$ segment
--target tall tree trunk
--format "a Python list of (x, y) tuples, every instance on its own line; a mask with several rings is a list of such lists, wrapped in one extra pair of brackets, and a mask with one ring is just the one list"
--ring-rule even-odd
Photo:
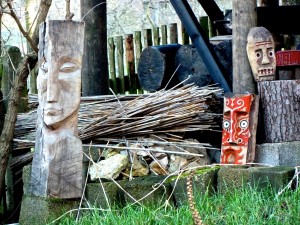
[(108, 72), (107, 44), (107, 33), (106, 4), (106, 0), (81, 0), (81, 16), (85, 24), (85, 39), (84, 54), (82, 66), (82, 88), (83, 96), (102, 95), (108, 94), (109, 79)]
[[(25, 56), (23, 60), (18, 67), (17, 72), (15, 78), (13, 82), (13, 86), (11, 90), (11, 94), (9, 100), (7, 111), (5, 118), (3, 129), (0, 138), (0, 200), (2, 199), (4, 187), (4, 180), (8, 162), (8, 159), (11, 152), (10, 144), (13, 138), (13, 134), (16, 120), (17, 116), (17, 110), (18, 104), (20, 100), (22, 89), (26, 84), (26, 80), (30, 71), (34, 68), (36, 64), (38, 59), (36, 54), (32, 54)], [(52, 0), (40, 0), (40, 10), (39, 14), (37, 18), (37, 24), (39, 24), (45, 20), (49, 10)], [(37, 46), (38, 42), (38, 37), (39, 25), (34, 30), (32, 39), (34, 44)]]
[(0, 138), (0, 199), (2, 199), (3, 190), (4, 186), (3, 185), (3, 181), (5, 177), (5, 173), (7, 168), (8, 160), (10, 153), (11, 149), (10, 147), (10, 143), (13, 138), (13, 133), (16, 120), (17, 116), (17, 109), (23, 87), (25, 86), (27, 77), (29, 73), (29, 69), (33, 69), (37, 61), (37, 55), (31, 55), (25, 56), (25, 58), (18, 68), (17, 73), (18, 74), (15, 78), (13, 82), (13, 86), (11, 90), (11, 94), (9, 100), (7, 112), (4, 123), (3, 129)]

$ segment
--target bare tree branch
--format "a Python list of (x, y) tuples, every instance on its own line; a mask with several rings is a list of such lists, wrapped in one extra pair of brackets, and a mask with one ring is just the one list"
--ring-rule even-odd
[(28, 34), (24, 29), (18, 17), (13, 9), (11, 2), (7, 2), (7, 4), (10, 10), (10, 14), (14, 19), (17, 24), (19, 29), (24, 36), (27, 40), (34, 51), (37, 53), (38, 51), (37, 45), (36, 45)]

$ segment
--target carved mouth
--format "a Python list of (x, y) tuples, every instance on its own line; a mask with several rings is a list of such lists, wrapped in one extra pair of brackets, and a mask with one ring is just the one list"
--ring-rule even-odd
[(61, 114), (62, 113), (62, 109), (48, 108), (44, 110), (44, 115), (49, 116), (57, 116)]
[(266, 68), (264, 69), (259, 69), (258, 71), (258, 75), (264, 76), (265, 75), (273, 75), (274, 73), (274, 68)]

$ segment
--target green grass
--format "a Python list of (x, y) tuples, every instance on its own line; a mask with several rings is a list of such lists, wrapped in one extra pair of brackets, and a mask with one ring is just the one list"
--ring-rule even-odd
[[(242, 190), (227, 191), (227, 194), (216, 194), (212, 196), (205, 195), (201, 197), (197, 196), (196, 204), (205, 225), (261, 225), (265, 224), (270, 225), (276, 224), (281, 225), (296, 225), (300, 224), (300, 188), (294, 191), (287, 191), (277, 198), (275, 192), (269, 189), (267, 190), (259, 191), (252, 188), (246, 188)], [(129, 206), (120, 210), (113, 210), (109, 212), (90, 211), (82, 216), (77, 224), (88, 225), (92, 224), (95, 225), (152, 225), (189, 225), (193, 223), (190, 211), (188, 206), (184, 206), (177, 209), (173, 207), (164, 208), (152, 207), (148, 208), (137, 206)], [(76, 224), (74, 218), (70, 217), (64, 217), (56, 224), (66, 225)]]

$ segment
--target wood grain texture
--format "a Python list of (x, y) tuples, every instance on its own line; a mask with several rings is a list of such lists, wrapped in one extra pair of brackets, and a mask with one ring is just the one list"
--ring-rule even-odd
[(258, 83), (258, 89), (261, 102), (262, 114), (266, 139), (265, 140), (266, 143), (275, 143), (279, 142), (300, 141), (300, 80), (279, 80), (269, 82), (267, 81)]
[(232, 34), (233, 42), (233, 93), (245, 93), (247, 92), (252, 93), (256, 93), (256, 89), (255, 84), (253, 77), (246, 50), (247, 38), (248, 33), (251, 27), (256, 27), (256, 14), (255, 10), (256, 4), (256, 0), (243, 1), (237, 0), (233, 0), (232, 4), (233, 6), (233, 16), (232, 14), (233, 26)]
[(81, 79), (81, 70), (83, 50), (84, 23), (71, 21), (57, 21), (49, 21), (41, 25), (40, 34), (40, 43), (39, 58), (40, 68), (38, 78), (38, 98), (39, 102), (35, 149), (32, 166), (31, 183), (31, 193), (37, 196), (63, 198), (61, 199), (78, 198), (82, 195), (82, 145), (78, 135), (78, 111), (80, 103)]

